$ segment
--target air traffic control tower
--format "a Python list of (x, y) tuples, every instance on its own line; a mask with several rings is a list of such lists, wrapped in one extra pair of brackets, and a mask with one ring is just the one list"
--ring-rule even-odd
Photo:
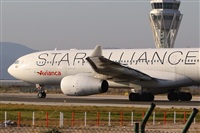
[(174, 0), (151, 0), (151, 5), (152, 9), (149, 14), (151, 27), (152, 29), (154, 39), (156, 47), (157, 48), (173, 48), (174, 46), (174, 44), (178, 31), (182, 18), (182, 15), (179, 10), (178, 11), (180, 5), (180, 1)]

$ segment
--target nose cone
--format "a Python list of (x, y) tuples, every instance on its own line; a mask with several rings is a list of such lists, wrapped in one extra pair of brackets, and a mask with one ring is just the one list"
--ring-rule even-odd
[(21, 80), (26, 81), (29, 77), (29, 72), (26, 71), (25, 67), (21, 65), (21, 66), (17, 64), (12, 64), (7, 70), (10, 75), (19, 80)]
[(7, 69), (8, 73), (14, 77), (15, 77), (14, 74), (14, 70), (15, 72), (14, 67), (12, 64), (8, 69), (8, 71)]
[(21, 79), (21, 76), (22, 74), (19, 68), (18, 69), (18, 65), (14, 64), (13, 64), (7, 69), (9, 70), (7, 70), (10, 75), (17, 79)]

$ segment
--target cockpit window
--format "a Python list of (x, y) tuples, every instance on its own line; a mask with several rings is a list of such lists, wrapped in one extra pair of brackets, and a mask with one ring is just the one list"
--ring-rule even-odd
[(19, 62), (21, 61), (17, 60), (13, 63), (15, 64), (19, 64)]

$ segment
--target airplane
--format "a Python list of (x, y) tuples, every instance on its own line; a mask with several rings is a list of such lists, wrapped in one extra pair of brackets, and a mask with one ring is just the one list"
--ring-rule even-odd
[(169, 101), (190, 101), (193, 95), (189, 92), (180, 91), (182, 87), (191, 86), (199, 86), (200, 84), (199, 48), (193, 48), (145, 49), (103, 49), (99, 44), (92, 50), (78, 50), (74, 49), (68, 50), (57, 50), (36, 52), (25, 55), (19, 58), (8, 68), (8, 72), (14, 77), (26, 82), (34, 83), (38, 89), (38, 98), (45, 98), (46, 96), (44, 85), (60, 85), (61, 90), (65, 95), (74, 96), (84, 96), (103, 93), (107, 92), (109, 88), (113, 88), (118, 89), (118, 88), (131, 89), (131, 92), (128, 97), (130, 101), (153, 101), (156, 94), (168, 93), (167, 96)]

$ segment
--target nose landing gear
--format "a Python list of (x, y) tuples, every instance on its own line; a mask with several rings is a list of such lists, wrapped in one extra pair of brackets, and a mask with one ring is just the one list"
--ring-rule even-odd
[(44, 88), (45, 87), (38, 84), (36, 84), (36, 87), (38, 91), (37, 97), (40, 98), (46, 98), (46, 93)]

